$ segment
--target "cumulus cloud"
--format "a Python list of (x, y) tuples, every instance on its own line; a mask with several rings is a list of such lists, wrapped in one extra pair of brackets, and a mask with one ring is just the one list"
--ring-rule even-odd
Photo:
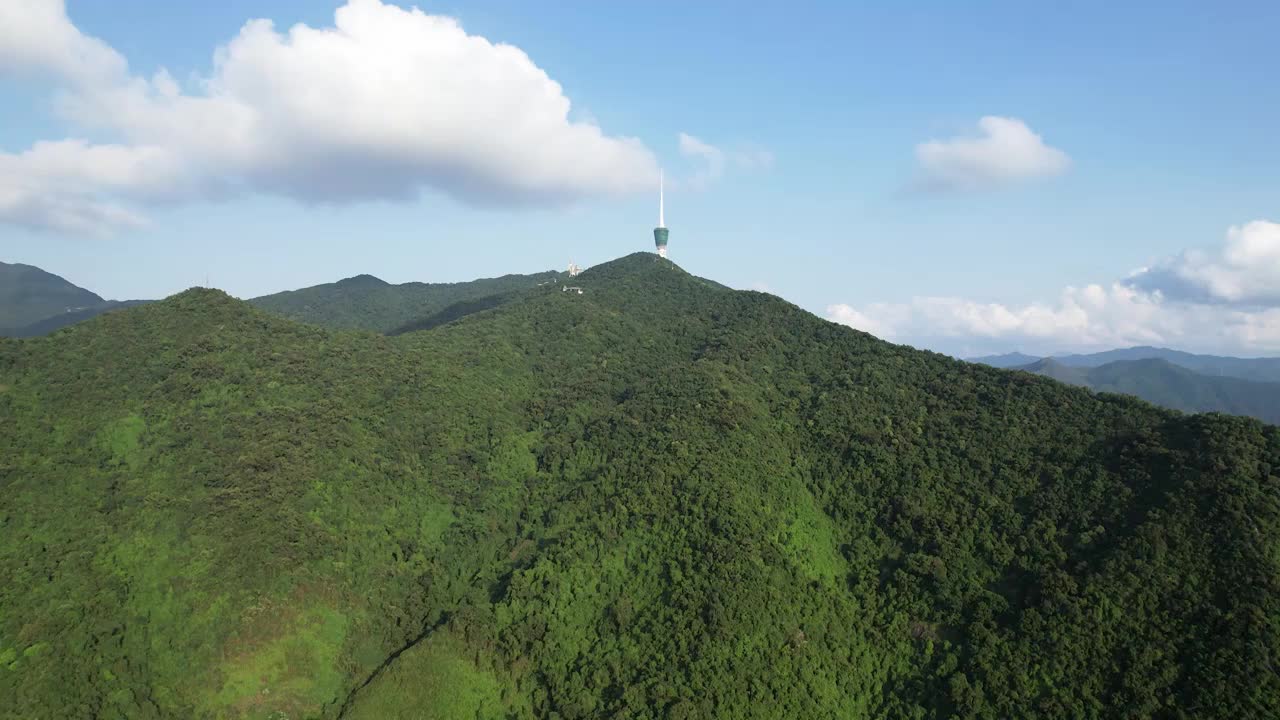
[(104, 235), (113, 228), (142, 226), (142, 217), (115, 202), (103, 199), (103, 190), (122, 189), (140, 195), (160, 196), (175, 192), (181, 183), (172, 158), (160, 148), (113, 145), (90, 145), (82, 141), (39, 142), (21, 154), (0, 154), (0, 219), (32, 229), (48, 229), (69, 234)]
[(106, 236), (112, 229), (140, 227), (146, 223), (142, 217), (118, 205), (99, 201), (93, 195), (79, 195), (67, 192), (51, 193), (33, 185), (0, 179), (0, 219), (15, 225), (38, 231), (49, 230), (73, 235)]
[(40, 70), (62, 75), (83, 82), (120, 75), (126, 70), (125, 59), (100, 40), (82, 35), (67, 19), (63, 0), (12, 0), (0, 4), (0, 71)]
[(124, 58), (104, 43), (81, 33), (67, 16), (62, 0), (0, 2), (0, 67), (52, 76), (63, 89), (57, 107), (72, 122), (119, 138), (119, 145), (95, 145), (75, 139), (38, 145), (23, 153), (0, 153), (0, 220), (64, 231), (138, 222), (130, 203), (172, 201), (246, 191), (269, 192), (311, 202), (347, 202), (371, 199), (409, 199), (428, 187), (474, 204), (558, 203), (589, 197), (649, 190), (657, 184), (657, 159), (638, 139), (608, 135), (594, 122), (570, 119), (570, 102), (561, 88), (520, 49), (467, 33), (454, 19), (401, 8), (374, 0), (350, 0), (335, 12), (333, 27), (295, 26), (282, 32), (265, 19), (247, 22), (234, 39), (216, 51), (211, 73), (183, 88), (164, 70), (149, 78), (132, 75)]
[(756, 170), (770, 168), (773, 163), (773, 156), (770, 152), (757, 148), (737, 148), (727, 151), (681, 131), (678, 136), (678, 148), (682, 156), (703, 162), (702, 168), (694, 173), (685, 183), (693, 189), (702, 189), (723, 176), (727, 166), (742, 170)]
[[(1162, 287), (1141, 284), (1132, 277), (1106, 285), (1092, 284), (1064, 289), (1055, 301), (1017, 305), (977, 301), (953, 297), (917, 297), (901, 303), (873, 303), (857, 307), (836, 303), (827, 308), (828, 318), (883, 338), (969, 353), (1021, 349), (1034, 352), (1080, 351), (1136, 345), (1160, 345), (1193, 350), (1268, 353), (1280, 352), (1280, 297), (1261, 282), (1277, 273), (1272, 223), (1256, 222), (1229, 231), (1223, 251), (1207, 256), (1211, 261), (1191, 263), (1193, 269), (1236, 267), (1229, 258), (1263, 260), (1260, 265), (1271, 263), (1270, 269), (1255, 267), (1247, 277), (1212, 272), (1186, 273), (1189, 277), (1214, 279), (1200, 295), (1168, 295)], [(1248, 306), (1217, 301), (1226, 298), (1250, 298), (1255, 303)], [(1171, 268), (1181, 268), (1187, 254), (1166, 263)], [(1135, 278), (1149, 278), (1146, 271)]]
[(1259, 220), (1228, 229), (1225, 242), (1221, 249), (1212, 252), (1189, 251), (1136, 272), (1125, 281), (1129, 286), (1160, 293), (1169, 298), (1195, 302), (1220, 303), (1242, 306), (1280, 306), (1280, 223)]
[(945, 140), (931, 140), (917, 145), (915, 151), (921, 174), (920, 186), (932, 190), (976, 190), (993, 188), (1027, 180), (1061, 174), (1070, 167), (1071, 161), (1065, 152), (1049, 146), (1022, 121), (1016, 118), (985, 116), (978, 123), (980, 134), (975, 137), (962, 137)]

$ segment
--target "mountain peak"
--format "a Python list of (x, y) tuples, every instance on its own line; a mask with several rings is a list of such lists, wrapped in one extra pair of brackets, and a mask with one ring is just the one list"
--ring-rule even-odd
[(162, 301), (162, 304), (207, 303), (224, 303), (228, 302), (237, 303), (242, 302), (220, 289), (194, 286), (169, 297)]
[(361, 287), (387, 287), (391, 284), (371, 274), (361, 274), (340, 280), (334, 284), (344, 287), (350, 287), (354, 286)]
[(199, 287), (193, 287), (154, 303), (148, 304), (143, 310), (149, 313), (169, 313), (186, 317), (186, 322), (191, 322), (195, 319), (225, 322), (233, 318), (246, 317), (262, 313), (247, 302), (234, 297), (220, 289)]
[(590, 267), (583, 273), (599, 276), (644, 273), (664, 268), (677, 270), (686, 274), (684, 270), (667, 258), (663, 258), (654, 253), (643, 251), (639, 251)]

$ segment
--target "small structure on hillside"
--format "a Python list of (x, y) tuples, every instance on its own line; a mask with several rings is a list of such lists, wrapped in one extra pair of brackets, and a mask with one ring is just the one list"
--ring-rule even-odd
[(570, 286), (564, 285), (566, 286), (562, 286), (562, 292), (575, 292), (580, 295), (584, 293), (582, 287)]

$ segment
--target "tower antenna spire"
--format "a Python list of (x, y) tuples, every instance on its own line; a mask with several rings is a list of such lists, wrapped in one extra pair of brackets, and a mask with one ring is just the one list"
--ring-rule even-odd
[(665, 225), (664, 210), (664, 173), (660, 168), (659, 199), (659, 221), (658, 226), (654, 230), (654, 237), (656, 249), (659, 256), (664, 258), (667, 257), (667, 244), (669, 232)]

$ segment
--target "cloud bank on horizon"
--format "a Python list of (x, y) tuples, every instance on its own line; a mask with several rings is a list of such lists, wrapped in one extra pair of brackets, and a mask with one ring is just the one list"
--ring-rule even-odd
[[(306, 202), (344, 203), (375, 199), (408, 200), (428, 187), (475, 205), (553, 204), (650, 190), (657, 185), (658, 160), (637, 138), (608, 135), (593, 122), (570, 120), (571, 102), (560, 87), (519, 48), (466, 33), (456, 20), (371, 0), (350, 0), (335, 11), (333, 28), (314, 28), (299, 24), (282, 33), (268, 20), (249, 20), (231, 42), (215, 50), (212, 72), (184, 89), (163, 69), (148, 79), (130, 73), (127, 60), (105, 42), (82, 34), (67, 15), (63, 0), (0, 3), (0, 70), (47, 77), (61, 89), (57, 110), (79, 128), (120, 139), (102, 145), (76, 138), (39, 142), (22, 152), (0, 154), (0, 222), (70, 234), (102, 235), (146, 222), (134, 207), (256, 192), (286, 196)], [(717, 176), (723, 169), (723, 152), (703, 142), (698, 153), (709, 165), (699, 177)]]
[(1056, 301), (1015, 306), (950, 297), (917, 296), (905, 302), (876, 302), (857, 307), (839, 302), (827, 307), (827, 318), (889, 340), (924, 344), (967, 355), (1018, 349), (1039, 355), (1062, 351), (1085, 351), (1139, 345), (1158, 345), (1209, 352), (1280, 352), (1280, 223), (1261, 220), (1229, 228), (1223, 246), (1213, 251), (1188, 251), (1105, 285), (1094, 284), (1063, 289)]
[(1232, 305), (1245, 308), (1280, 306), (1280, 224), (1263, 221), (1255, 221), (1228, 229), (1226, 240), (1220, 251), (1209, 253), (1193, 249), (1136, 272), (1125, 281), (1129, 285), (1149, 291), (1161, 292), (1167, 298), (1192, 302)]

